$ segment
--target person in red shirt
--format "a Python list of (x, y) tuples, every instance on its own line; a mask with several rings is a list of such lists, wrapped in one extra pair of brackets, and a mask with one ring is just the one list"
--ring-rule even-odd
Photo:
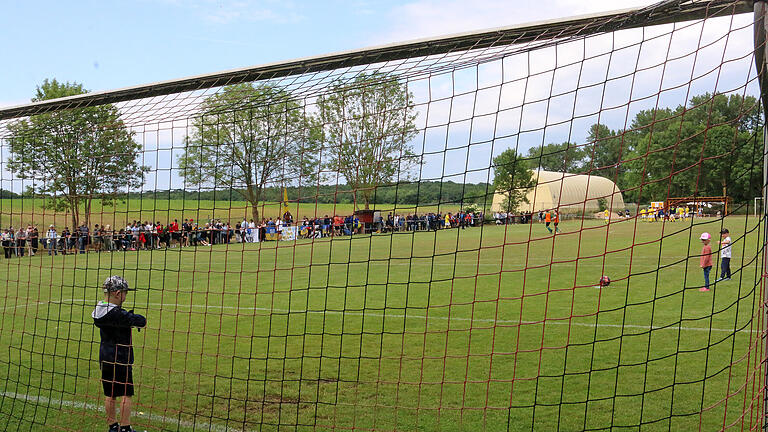
[(161, 249), (161, 245), (165, 245), (165, 248), (169, 246), (167, 238), (168, 236), (167, 232), (167, 228), (162, 225), (159, 222), (156, 226), (156, 233), (157, 239), (156, 244), (157, 249)]
[(168, 226), (167, 231), (170, 237), (167, 243), (167, 247), (172, 247), (172, 242), (174, 242), (178, 245), (181, 245), (178, 221), (174, 220), (175, 221)]
[(550, 228), (551, 220), (551, 214), (549, 210), (548, 209), (545, 213), (545, 219), (546, 229), (551, 233), (554, 231)]
[(703, 292), (710, 291), (709, 284), (709, 275), (712, 268), (712, 253), (711, 246), (709, 245), (711, 237), (709, 233), (705, 232), (699, 237), (703, 245), (700, 257), (700, 267), (702, 268), (704, 275), (704, 286), (698, 290)]

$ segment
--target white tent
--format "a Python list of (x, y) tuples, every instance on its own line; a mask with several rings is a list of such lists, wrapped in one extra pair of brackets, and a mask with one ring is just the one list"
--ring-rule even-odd
[[(526, 195), (528, 203), (522, 202), (513, 212), (530, 212), (534, 213), (543, 210), (557, 209), (562, 213), (593, 213), (600, 210), (600, 200), (604, 200), (604, 205), (613, 212), (626, 209), (621, 191), (612, 180), (603, 177), (538, 170), (534, 172), (533, 178), (536, 183), (536, 187), (529, 189)], [(504, 192), (498, 192), (493, 196), (492, 211), (507, 211), (503, 206)]]

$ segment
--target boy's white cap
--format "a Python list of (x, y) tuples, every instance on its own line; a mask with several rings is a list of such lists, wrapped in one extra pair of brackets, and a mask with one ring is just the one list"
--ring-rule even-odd
[(705, 232), (701, 234), (700, 239), (701, 240), (710, 240), (711, 236), (709, 233)]

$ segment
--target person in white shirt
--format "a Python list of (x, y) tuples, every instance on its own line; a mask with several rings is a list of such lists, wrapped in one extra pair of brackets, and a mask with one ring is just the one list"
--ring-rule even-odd
[(49, 229), (47, 232), (47, 239), (48, 255), (57, 255), (58, 234), (54, 226), (55, 225), (50, 225)]
[(26, 231), (24, 228), (20, 227), (16, 233), (16, 255), (23, 258), (26, 248)]
[(133, 238), (132, 243), (132, 250), (135, 250), (139, 248), (139, 228), (138, 224), (134, 223), (130, 228), (131, 233)]
[(4, 250), (4, 255), (6, 259), (10, 259), (13, 255), (12, 248), (13, 237), (9, 229), (5, 229), (0, 235), (0, 240), (2, 240), (2, 246)]
[(155, 247), (159, 248), (159, 244), (155, 244), (155, 240), (157, 237), (157, 233), (155, 225), (151, 222), (147, 222), (145, 226), (145, 236), (147, 247), (150, 249), (154, 249)]
[(248, 227), (250, 231), (250, 242), (257, 242), (261, 240), (258, 237), (258, 233), (257, 229), (256, 224), (253, 219), (251, 219), (248, 225)]
[(721, 241), (718, 242), (721, 246), (720, 250), (721, 264), (721, 277), (714, 282), (723, 281), (729, 281), (731, 278), (730, 262), (731, 258), (731, 239), (729, 235), (729, 230), (724, 227), (721, 231)]

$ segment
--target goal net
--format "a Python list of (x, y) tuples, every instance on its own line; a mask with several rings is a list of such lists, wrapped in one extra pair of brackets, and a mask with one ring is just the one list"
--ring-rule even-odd
[[(760, 86), (765, 48), (762, 17), (746, 1), (667, 1), (645, 8), (385, 46), (104, 92), (86, 92), (82, 84), (44, 81), (31, 104), (0, 109), (0, 233), (4, 257), (0, 261), (0, 430), (106, 430), (105, 393), (132, 390), (132, 426), (147, 431), (348, 430), (600, 430), (617, 428), (674, 430), (759, 429), (764, 425), (764, 214), (754, 198), (764, 196), (764, 112)], [(99, 321), (123, 302), (122, 309), (146, 317), (147, 327), (129, 329), (129, 321)], [(122, 276), (135, 292), (104, 293), (103, 282), (111, 275)], [(707, 204), (720, 196), (728, 213)], [(105, 378), (105, 371), (123, 371), (123, 378)], [(112, 331), (131, 337), (114, 342)]]

